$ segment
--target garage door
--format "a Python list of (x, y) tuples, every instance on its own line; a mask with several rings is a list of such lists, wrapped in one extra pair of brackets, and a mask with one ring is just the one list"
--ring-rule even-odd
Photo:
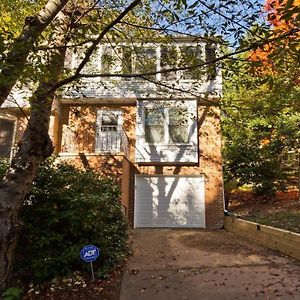
[(170, 176), (160, 175), (162, 176), (140, 175), (136, 175), (135, 182), (135, 196), (134, 227), (180, 227), (205, 228), (205, 208), (204, 185), (204, 178), (199, 176), (182, 176), (176, 175)]

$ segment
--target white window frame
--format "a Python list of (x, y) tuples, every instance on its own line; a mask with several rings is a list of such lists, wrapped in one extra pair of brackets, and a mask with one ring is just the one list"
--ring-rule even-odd
[[(170, 109), (173, 109), (173, 107), (163, 107), (159, 109), (163, 109), (164, 113), (165, 119), (163, 119), (164, 135), (164, 141), (160, 143), (151, 143), (146, 141), (146, 110), (150, 108), (144, 106), (143, 113), (143, 123), (145, 135), (144, 136), (144, 142), (150, 145), (187, 145), (191, 142), (189, 141), (186, 143), (174, 143), (170, 142)], [(188, 129), (189, 129), (192, 123), (189, 117), (188, 116), (187, 125)], [(186, 110), (189, 115), (189, 112), (188, 107), (184, 106), (180, 106), (182, 107), (177, 107), (179, 108), (186, 109)], [(187, 138), (190, 140), (190, 137)]]
[[(171, 145), (184, 146), (192, 144), (195, 142), (190, 134), (190, 131), (193, 125), (195, 125), (197, 115), (197, 111), (192, 112), (192, 107), (187, 103), (192, 101), (191, 100), (181, 101), (162, 101), (156, 100), (158, 101), (143, 101), (142, 110), (142, 119), (143, 133), (142, 140), (144, 144), (151, 145)], [(170, 122), (169, 115), (169, 110), (175, 107), (187, 109), (188, 115), (188, 121), (187, 125), (188, 129), (188, 143), (170, 143), (169, 120)], [(167, 116), (164, 122), (164, 133), (165, 131), (164, 140), (162, 143), (150, 143), (146, 141), (146, 109), (154, 109), (156, 108), (162, 108)], [(174, 102), (176, 106), (171, 106)]]

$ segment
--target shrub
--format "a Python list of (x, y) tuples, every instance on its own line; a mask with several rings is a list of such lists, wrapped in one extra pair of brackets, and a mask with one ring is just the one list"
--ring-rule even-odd
[(7, 170), (9, 166), (9, 164), (8, 160), (4, 158), (0, 158), (0, 181), (3, 178), (6, 173)]
[(51, 160), (41, 166), (35, 179), (30, 192), (27, 197), (21, 216), (24, 226), (19, 243), (17, 269), (22, 278), (29, 278), (35, 282), (39, 282), (53, 278), (60, 275), (66, 275), (73, 271), (88, 268), (88, 264), (81, 261), (78, 253), (84, 245), (91, 244), (98, 246), (101, 250), (100, 258), (94, 263), (94, 271), (100, 276), (104, 276), (117, 265), (126, 254), (127, 246), (127, 226), (120, 207), (118, 186), (111, 179), (101, 179), (92, 171), (77, 170), (74, 166), (63, 163), (55, 166)]

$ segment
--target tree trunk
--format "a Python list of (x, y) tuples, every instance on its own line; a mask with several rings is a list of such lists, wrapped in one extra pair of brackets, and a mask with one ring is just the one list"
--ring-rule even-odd
[(69, 0), (49, 0), (43, 9), (35, 16), (26, 18), (24, 27), (20, 35), (14, 42), (5, 58), (0, 75), (0, 107), (6, 99), (22, 73), (27, 58), (29, 53), (33, 48), (35, 42), (40, 35), (44, 30), (51, 22), (59, 12), (66, 4)]
[[(16, 154), (6, 175), (0, 185), (0, 293), (8, 287), (12, 279), (13, 270), (14, 254), (18, 232), (21, 226), (19, 221), (18, 216), (36, 173), (38, 167), (41, 162), (52, 154), (53, 148), (51, 140), (48, 134), (50, 116), (52, 104), (54, 96), (54, 92), (50, 93), (48, 91), (53, 89), (53, 87), (59, 79), (62, 71), (65, 55), (65, 48), (63, 47), (52, 51), (47, 67), (47, 71), (43, 78), (41, 78), (38, 88), (30, 99), (31, 109), (29, 121)], [(59, 13), (55, 21), (55, 29), (52, 38), (52, 46), (60, 46), (65, 45), (65, 37), (68, 27), (68, 20), (63, 13)]]
[(298, 150), (298, 199), (300, 203), (300, 147)]

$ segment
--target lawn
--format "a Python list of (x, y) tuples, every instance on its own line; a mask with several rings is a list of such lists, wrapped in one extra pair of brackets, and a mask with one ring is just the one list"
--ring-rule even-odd
[(226, 194), (229, 200), (229, 205), (228, 210), (243, 219), (275, 227), (284, 229), (295, 232), (300, 233), (300, 203), (297, 191), (279, 192), (275, 195), (271, 197), (257, 196), (252, 192), (246, 191), (236, 191)]

